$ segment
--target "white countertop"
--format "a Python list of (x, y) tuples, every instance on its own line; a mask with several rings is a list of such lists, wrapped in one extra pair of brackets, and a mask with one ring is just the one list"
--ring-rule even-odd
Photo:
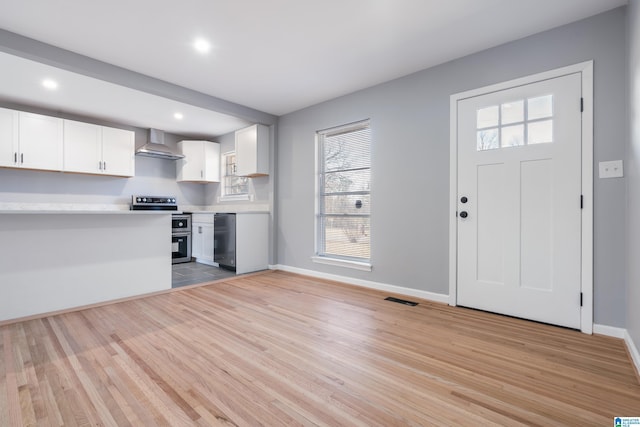
[(214, 215), (218, 213), (244, 214), (269, 214), (269, 211), (256, 210), (254, 211), (237, 211), (233, 210), (219, 211), (203, 211), (185, 210), (184, 213), (189, 214), (196, 214), (198, 215), (203, 214), (207, 214)]
[(268, 206), (261, 205), (257, 206), (217, 206), (213, 207), (191, 206), (179, 206), (179, 211), (147, 211), (141, 210), (131, 211), (129, 204), (82, 204), (60, 203), (20, 203), (12, 202), (10, 203), (0, 203), (0, 214), (103, 214), (126, 215), (148, 215), (189, 213), (196, 214), (232, 213), (241, 214), (250, 214), (269, 213)]
[(136, 211), (126, 210), (128, 211), (120, 210), (82, 210), (78, 209), (70, 210), (69, 209), (63, 210), (52, 210), (38, 209), (34, 210), (24, 209), (0, 209), (0, 214), (73, 214), (80, 215), (78, 214), (103, 215), (147, 215), (151, 214), (155, 215), (162, 214), (169, 214), (182, 213), (179, 211)]

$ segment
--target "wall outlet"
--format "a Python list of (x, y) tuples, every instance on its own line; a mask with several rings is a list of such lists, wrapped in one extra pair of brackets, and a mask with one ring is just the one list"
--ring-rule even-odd
[(623, 160), (617, 160), (615, 161), (599, 162), (599, 178), (616, 178), (623, 177)]

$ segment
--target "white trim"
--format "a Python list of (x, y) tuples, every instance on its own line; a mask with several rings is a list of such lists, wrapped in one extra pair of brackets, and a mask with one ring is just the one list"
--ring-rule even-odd
[(322, 256), (312, 256), (311, 259), (313, 262), (323, 264), (348, 268), (364, 271), (372, 271), (372, 267), (371, 263), (339, 259)]
[(636, 346), (627, 330), (624, 330), (624, 339), (626, 344), (632, 361), (635, 366), (637, 376), (640, 377), (640, 352), (638, 347)]
[(582, 332), (590, 334), (593, 330), (593, 208), (593, 99), (593, 61), (582, 63), (582, 85), (584, 105), (584, 110), (582, 116), (582, 189), (583, 199), (582, 222), (582, 270), (581, 274), (582, 278), (581, 289), (583, 300), (583, 306), (581, 312), (581, 328)]
[(234, 195), (228, 195), (220, 196), (218, 199), (219, 202), (232, 201), (252, 201), (251, 195), (249, 194), (236, 194)]
[[(314, 197), (314, 249), (315, 253), (311, 258), (313, 262), (351, 268), (359, 270), (368, 271), (372, 270), (370, 259), (364, 262), (342, 260), (338, 258), (332, 258), (326, 255), (320, 255), (319, 241), (325, 242), (326, 238), (321, 232), (319, 219), (321, 214), (320, 191), (321, 180), (320, 179), (320, 161), (323, 164), (322, 173), (324, 173), (325, 159), (321, 155), (321, 139), (333, 135), (367, 129), (372, 132), (370, 118), (325, 129), (316, 131), (314, 145), (315, 150)], [(372, 197), (371, 189), (369, 189), (369, 197)], [(368, 169), (372, 170), (372, 165), (370, 164)], [(371, 239), (369, 235), (369, 242), (371, 245)], [(371, 213), (367, 216), (371, 219)]]
[(458, 162), (457, 149), (457, 111), (458, 101), (453, 94), (450, 100), (450, 193), (449, 202), (450, 200), (449, 215), (450, 219), (449, 224), (449, 305), (453, 306), (457, 305), (457, 242), (458, 238), (457, 233), (457, 227), (458, 223), (457, 216), (457, 196), (458, 192), (457, 185), (457, 166)]
[(603, 335), (616, 338), (623, 339), (625, 338), (626, 330), (623, 328), (614, 327), (605, 325), (595, 324), (593, 326), (593, 333), (596, 334)]
[(584, 204), (582, 212), (582, 248), (581, 291), (583, 295), (583, 306), (581, 312), (581, 331), (588, 334), (593, 333), (593, 60), (576, 64), (480, 88), (451, 95), (450, 100), (450, 191), (449, 254), (449, 304), (455, 306), (457, 302), (457, 202), (457, 106), (459, 101), (481, 95), (576, 73), (581, 73), (582, 79), (582, 96), (584, 100), (584, 111), (582, 115), (582, 193), (584, 197)]
[(359, 279), (338, 275), (331, 274), (278, 264), (269, 266), (270, 269), (294, 273), (317, 278), (341, 282), (353, 285), (381, 291), (389, 292), (402, 295), (411, 296), (439, 303), (448, 303), (448, 295), (435, 293), (393, 285)]

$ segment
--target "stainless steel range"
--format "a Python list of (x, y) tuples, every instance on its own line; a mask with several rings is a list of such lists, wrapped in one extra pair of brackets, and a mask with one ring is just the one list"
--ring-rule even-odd
[(131, 210), (160, 210), (177, 211), (177, 203), (175, 197), (157, 196), (132, 196)]
[(172, 214), (172, 264), (188, 262), (191, 262), (192, 247), (191, 214)]
[[(187, 262), (191, 261), (192, 246), (191, 223), (191, 214), (175, 213), (172, 216), (172, 264)], [(131, 210), (147, 210), (170, 211), (177, 211), (177, 205), (176, 198), (171, 196), (132, 196)]]

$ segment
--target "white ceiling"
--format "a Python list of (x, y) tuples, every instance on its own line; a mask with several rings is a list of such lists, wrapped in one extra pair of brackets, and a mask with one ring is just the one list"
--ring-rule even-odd
[[(626, 0), (336, 0), (311, 1), (291, 0), (134, 0), (87, 1), (83, 0), (0, 0), (0, 28), (99, 60), (229, 101), (275, 115), (281, 115), (494, 46), (577, 20), (626, 4)], [(67, 103), (92, 115), (104, 115), (116, 120), (125, 114), (118, 111), (127, 95), (135, 99), (142, 93), (121, 88), (124, 92), (100, 110), (85, 99), (63, 98), (62, 107)], [(175, 132), (168, 125), (154, 124), (166, 111), (148, 111), (151, 104), (141, 99), (128, 105), (126, 115), (138, 116), (148, 125)], [(213, 47), (208, 55), (196, 54), (191, 45), (196, 37), (208, 38)], [(25, 70), (16, 70), (10, 78), (20, 78)], [(1, 97), (12, 83), (2, 82)], [(186, 122), (176, 125), (176, 130), (185, 129)], [(230, 117), (215, 117), (222, 123)], [(98, 87), (85, 78), (84, 84)], [(104, 87), (95, 90), (120, 90)], [(0, 62), (4, 75), (7, 68)]]
[[(155, 128), (180, 135), (187, 135), (194, 138), (207, 138), (225, 134), (252, 124), (241, 119), (114, 84), (15, 56), (0, 52), (0, 70), (2, 70), (0, 82), (0, 98), (15, 103), (35, 106), (83, 116), (90, 116), (106, 121), (144, 128)], [(54, 91), (47, 90), (40, 84), (43, 79), (50, 79), (58, 82), (58, 88)], [(180, 121), (174, 118), (174, 113), (181, 113), (183, 117)]]

